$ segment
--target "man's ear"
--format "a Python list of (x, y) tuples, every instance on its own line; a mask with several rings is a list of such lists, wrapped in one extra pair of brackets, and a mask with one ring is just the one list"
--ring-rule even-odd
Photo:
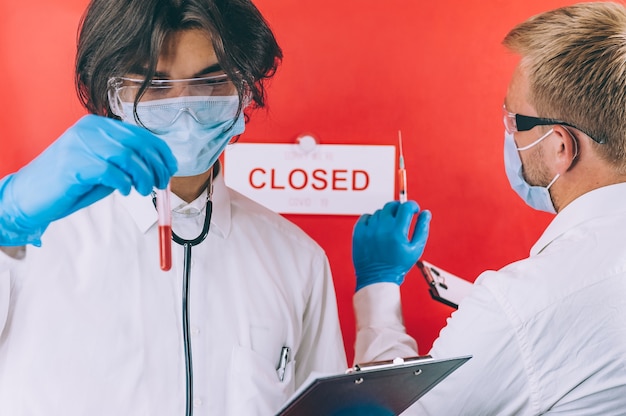
[(550, 154), (553, 155), (555, 164), (556, 172), (560, 174), (564, 173), (574, 166), (579, 152), (578, 141), (574, 134), (569, 128), (561, 125), (555, 125), (553, 128), (553, 136), (554, 136), (550, 142), (551, 150)]

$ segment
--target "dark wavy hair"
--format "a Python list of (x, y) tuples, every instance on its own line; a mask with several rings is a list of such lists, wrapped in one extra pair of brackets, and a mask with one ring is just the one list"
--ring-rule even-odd
[(254, 4), (248, 0), (92, 0), (82, 18), (79, 28), (77, 54), (75, 66), (75, 83), (79, 98), (90, 113), (116, 118), (110, 108), (107, 96), (107, 82), (111, 77), (122, 76), (139, 67), (146, 68), (146, 85), (152, 80), (163, 44), (169, 34), (180, 30), (201, 29), (209, 34), (219, 62), (222, 68), (236, 86), (240, 99), (239, 115), (242, 110), (243, 96), (249, 96), (252, 107), (261, 108), (265, 106), (265, 81), (273, 76), (282, 59), (282, 52), (268, 24)]

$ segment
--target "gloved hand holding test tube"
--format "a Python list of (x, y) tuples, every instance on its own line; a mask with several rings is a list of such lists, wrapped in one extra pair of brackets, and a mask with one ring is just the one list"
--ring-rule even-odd
[(156, 199), (156, 206), (158, 217), (159, 245), (160, 255), (160, 266), (163, 271), (167, 271), (171, 269), (172, 263), (171, 257), (172, 237), (172, 220), (170, 198), (170, 185), (169, 182), (165, 189), (155, 189)]

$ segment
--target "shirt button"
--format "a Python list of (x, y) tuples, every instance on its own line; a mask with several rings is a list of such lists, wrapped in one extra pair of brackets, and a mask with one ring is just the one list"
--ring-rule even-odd
[(202, 400), (198, 398), (195, 398), (193, 402), (194, 407), (200, 407), (202, 404)]
[(198, 335), (200, 332), (199, 328), (195, 327), (192, 327), (191, 332), (192, 335)]

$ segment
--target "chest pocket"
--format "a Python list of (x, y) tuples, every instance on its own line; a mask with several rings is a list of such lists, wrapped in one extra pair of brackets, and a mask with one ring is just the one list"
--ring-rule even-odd
[(1, 336), (6, 324), (7, 320), (9, 311), (10, 301), (10, 271), (0, 272), (0, 334)]
[[(276, 363), (271, 362), (253, 350), (235, 346), (232, 352), (229, 379), (227, 404), (228, 410), (227, 415), (263, 416), (275, 414), (295, 391), (295, 360), (291, 360), (286, 364), (283, 381), (279, 379), (276, 368)], [(275, 351), (277, 360), (279, 351)]]

